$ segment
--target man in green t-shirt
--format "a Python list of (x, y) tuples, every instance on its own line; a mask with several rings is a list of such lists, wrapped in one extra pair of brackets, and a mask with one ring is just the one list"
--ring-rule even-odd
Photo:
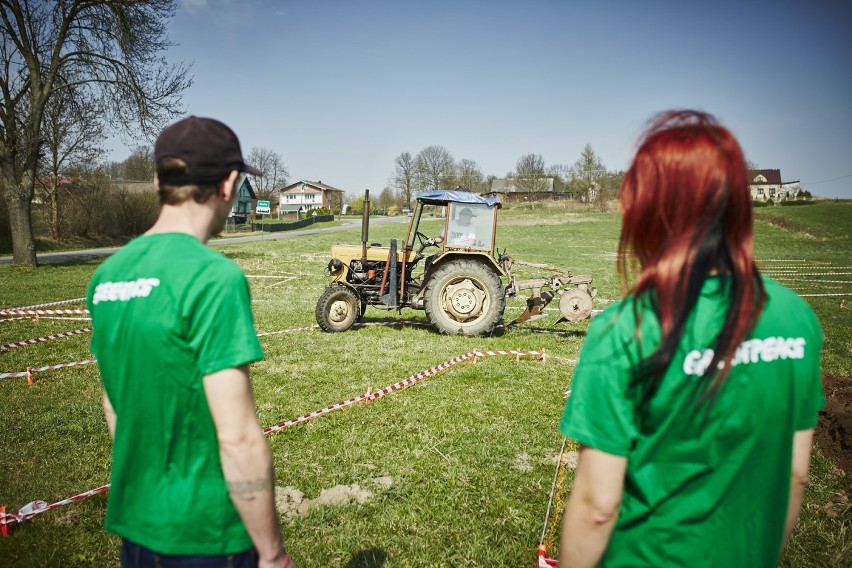
[(104, 389), (104, 410), (113, 442), (112, 483), (104, 528), (122, 536), (122, 566), (176, 566), (202, 561), (238, 566), (295, 567), (283, 544), (274, 501), (274, 476), (271, 452), (257, 420), (247, 365), (264, 357), (253, 326), (247, 280), (237, 265), (205, 245), (209, 237), (222, 229), (246, 174), (262, 173), (244, 163), (237, 137), (223, 122), (191, 116), (164, 129), (155, 143), (156, 177), (162, 210), (151, 229), (118, 251), (95, 272), (86, 296), (93, 322), (92, 352), (97, 357)]

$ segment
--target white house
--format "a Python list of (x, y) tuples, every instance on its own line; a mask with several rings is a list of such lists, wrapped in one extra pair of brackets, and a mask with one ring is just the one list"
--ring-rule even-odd
[(279, 190), (279, 216), (296, 215), (323, 207), (328, 209), (332, 209), (332, 195), (336, 192), (343, 195), (344, 191), (318, 181), (300, 180)]
[(748, 170), (748, 179), (751, 198), (754, 201), (766, 201), (770, 199), (776, 202), (795, 199), (799, 192), (798, 182), (782, 182), (781, 179), (780, 169), (762, 169), (758, 170)]

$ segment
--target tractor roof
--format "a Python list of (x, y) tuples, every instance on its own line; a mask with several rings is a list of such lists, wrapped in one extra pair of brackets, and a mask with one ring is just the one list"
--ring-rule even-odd
[(501, 207), (501, 203), (497, 197), (485, 197), (469, 192), (457, 190), (434, 190), (418, 194), (417, 200), (424, 204), (439, 205), (445, 205), (450, 202), (474, 204), (483, 204), (492, 207), (494, 206)]

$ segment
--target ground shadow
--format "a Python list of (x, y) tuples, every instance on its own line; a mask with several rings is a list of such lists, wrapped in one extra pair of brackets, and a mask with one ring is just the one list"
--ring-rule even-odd
[(353, 555), (349, 561), (345, 566), (345, 568), (378, 568), (383, 567), (387, 559), (387, 553), (382, 549), (372, 548), (359, 551)]

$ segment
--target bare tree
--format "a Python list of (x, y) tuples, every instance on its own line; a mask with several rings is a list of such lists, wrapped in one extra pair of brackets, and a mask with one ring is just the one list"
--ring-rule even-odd
[(411, 207), (414, 189), (415, 189), (415, 161), (409, 152), (404, 152), (395, 158), (395, 168), (392, 180), (392, 184), (400, 193), (405, 203), (404, 207)]
[(419, 152), (415, 160), (416, 185), (422, 191), (444, 187), (455, 187), (455, 161), (447, 149), (442, 146), (433, 145), (425, 148)]
[(547, 190), (547, 186), (544, 161), (540, 154), (534, 154), (530, 153), (522, 156), (517, 160), (515, 173), (516, 179), (516, 189), (520, 192), (541, 192)]
[(38, 167), (37, 187), (42, 192), (47, 207), (48, 219), (52, 238), (58, 241), (61, 237), (60, 213), (60, 189), (63, 185), (62, 180), (63, 174), (89, 166), (97, 162), (104, 153), (100, 145), (104, 137), (103, 111), (97, 101), (75, 96), (74, 88), (59, 91), (49, 99), (45, 107), (42, 132), (45, 149)]
[(152, 148), (148, 146), (137, 146), (123, 164), (123, 179), (127, 181), (152, 181), (155, 169), (155, 162)]
[(104, 102), (105, 120), (129, 133), (139, 130), (143, 135), (152, 137), (166, 121), (180, 112), (180, 95), (192, 82), (185, 67), (167, 65), (161, 55), (170, 45), (166, 35), (166, 22), (174, 15), (176, 0), (68, 0), (53, 2), (38, 0), (1, 0), (0, 5), (0, 91), (3, 99), (0, 109), (0, 185), (8, 210), (15, 263), (37, 265), (32, 227), (31, 209), (39, 157), (44, 145), (43, 129), (46, 104), (61, 91), (73, 88), (80, 97)]
[(484, 188), (483, 175), (478, 165), (475, 161), (467, 159), (461, 159), (457, 165), (457, 176), (460, 185), (472, 192), (478, 193), (482, 193)]
[(280, 154), (270, 149), (262, 147), (252, 147), (248, 155), (248, 163), (262, 171), (263, 175), (258, 177), (254, 177), (256, 194), (261, 198), (268, 199), (274, 197), (278, 190), (286, 186), (289, 173)]

